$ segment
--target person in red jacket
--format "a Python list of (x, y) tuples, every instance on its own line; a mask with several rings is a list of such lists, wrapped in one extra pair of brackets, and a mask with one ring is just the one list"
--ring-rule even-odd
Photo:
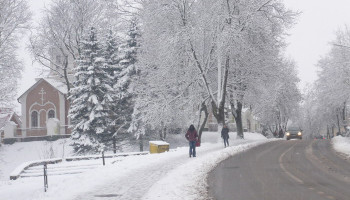
[(189, 154), (190, 158), (191, 156), (196, 157), (196, 142), (198, 138), (198, 135), (196, 130), (194, 126), (192, 125), (191, 124), (186, 134), (185, 135), (186, 138), (189, 142)]

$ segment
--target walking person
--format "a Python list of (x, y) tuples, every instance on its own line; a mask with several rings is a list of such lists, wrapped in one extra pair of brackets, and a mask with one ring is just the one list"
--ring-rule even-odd
[(229, 141), (228, 143), (229, 135), (229, 130), (225, 124), (224, 127), (222, 128), (221, 135), (222, 139), (223, 137), (225, 148), (227, 147), (225, 146), (229, 146)]
[(192, 125), (191, 124), (186, 134), (185, 135), (186, 138), (189, 142), (189, 157), (196, 157), (196, 142), (198, 138), (198, 135), (196, 130), (194, 126)]
[(276, 129), (273, 133), (273, 135), (276, 139), (278, 136), (277, 130)]
[(284, 137), (284, 133), (282, 127), (279, 132), (279, 138), (283, 138)]

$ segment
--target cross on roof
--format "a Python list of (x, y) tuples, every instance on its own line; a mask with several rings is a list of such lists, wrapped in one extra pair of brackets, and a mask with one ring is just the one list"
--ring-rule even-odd
[(43, 104), (44, 100), (44, 94), (46, 94), (46, 93), (42, 87), (39, 93), (41, 96), (41, 98), (40, 98), (42, 102), (42, 106), (44, 103)]

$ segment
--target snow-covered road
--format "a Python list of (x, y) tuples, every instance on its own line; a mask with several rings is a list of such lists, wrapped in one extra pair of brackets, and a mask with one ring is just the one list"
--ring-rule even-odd
[[(270, 141), (258, 134), (246, 134), (246, 140), (231, 140), (231, 146), (228, 148), (223, 148), (223, 142), (203, 143), (201, 147), (197, 148), (197, 158), (189, 158), (188, 153), (188, 147), (181, 147), (167, 153), (127, 157), (107, 160), (107, 165), (91, 170), (79, 174), (59, 176), (49, 176), (49, 187), (48, 192), (43, 193), (43, 183), (42, 178), (25, 178), (14, 181), (10, 181), (1, 184), (0, 191), (0, 199), (36, 199), (54, 200), (85, 199), (147, 199), (206, 199), (206, 179), (207, 173), (217, 165), (221, 161), (232, 155), (250, 148), (257, 145)], [(235, 138), (232, 134), (231, 138)]]

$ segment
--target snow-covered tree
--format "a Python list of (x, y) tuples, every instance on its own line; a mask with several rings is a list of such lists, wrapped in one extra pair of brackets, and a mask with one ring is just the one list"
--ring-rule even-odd
[[(291, 25), (295, 13), (285, 9), (280, 1), (274, 1), (263, 2), (258, 0), (244, 1), (211, 1), (207, 0), (199, 1), (182, 0), (171, 1), (143, 1), (141, 15), (143, 27), (143, 32), (140, 64), (142, 68), (143, 77), (142, 85), (147, 85), (147, 89), (141, 89), (141, 93), (148, 97), (147, 100), (141, 99), (142, 107), (149, 111), (143, 114), (150, 121), (160, 123), (158, 119), (167, 119), (171, 114), (171, 107), (177, 104), (181, 109), (189, 107), (183, 112), (187, 119), (194, 117), (204, 101), (211, 106), (211, 110), (218, 122), (219, 132), (225, 121), (225, 107), (227, 107), (227, 97), (235, 108), (234, 116), (238, 119), (242, 107), (245, 102), (245, 93), (258, 90), (263, 80), (267, 80), (273, 70), (275, 58), (279, 56), (280, 49), (283, 45), (283, 35), (287, 27)], [(243, 131), (240, 127), (238, 136), (243, 137)], [(237, 120), (237, 127), (242, 126), (241, 121)], [(183, 108), (179, 102), (186, 102)], [(182, 101), (188, 97), (188, 101)]]
[(78, 61), (78, 65), (75, 70), (75, 76), (76, 80), (73, 85), (70, 98), (72, 101), (69, 113), (73, 127), (72, 138), (74, 141), (73, 146), (78, 153), (82, 153), (88, 151), (102, 151), (104, 146), (101, 142), (101, 138), (106, 134), (110, 134), (110, 127), (111, 122), (110, 118), (111, 102), (113, 102), (111, 95), (113, 91), (111, 84), (112, 79), (107, 72), (108, 66), (105, 61), (101, 44), (98, 40), (95, 27), (91, 29), (85, 40), (81, 40), (81, 55)]
[(90, 27), (96, 27), (96, 29), (105, 31), (106, 32), (118, 26), (116, 8), (116, 4), (111, 0), (79, 0), (75, 1), (67, 0), (52, 0), (48, 7), (43, 10), (43, 17), (30, 38), (30, 45), (29, 47), (36, 61), (46, 68), (50, 70), (50, 75), (55, 77), (65, 83), (69, 94), (71, 86), (73, 80), (72, 75), (74, 66), (81, 53), (80, 44), (84, 31)]
[(332, 41), (332, 45), (329, 52), (319, 60), (318, 64), (319, 70), (318, 79), (313, 87), (315, 91), (310, 91), (307, 95), (312, 103), (310, 104), (317, 114), (307, 114), (308, 120), (308, 129), (310, 130), (310, 134), (316, 134), (320, 132), (319, 130), (327, 130), (329, 136), (331, 131), (334, 135), (335, 130), (340, 133), (346, 130), (348, 123), (347, 109), (350, 95), (350, 65), (349, 67), (350, 59), (350, 32), (346, 26), (345, 28), (340, 30), (335, 34), (336, 38)]
[(326, 116), (329, 114), (325, 115), (327, 111), (323, 109), (327, 107), (321, 107), (322, 100), (318, 99), (318, 92), (316, 84), (312, 84), (314, 85), (309, 85), (304, 94), (303, 102), (301, 106), (302, 110), (300, 117), (302, 121), (302, 127), (305, 135), (307, 135), (311, 137), (313, 137), (321, 133), (322, 129), (324, 129), (326, 125), (329, 121), (330, 120), (326, 120)]
[[(135, 91), (137, 95), (136, 104), (134, 110), (134, 121), (133, 125), (138, 128), (139, 135), (145, 132), (144, 128), (148, 125), (154, 129), (162, 130), (164, 127), (171, 128), (185, 128), (184, 125), (197, 124), (198, 113), (200, 106), (204, 100), (208, 100), (203, 92), (200, 85), (202, 80), (197, 76), (193, 76), (197, 72), (195, 68), (191, 68), (192, 63), (188, 58), (189, 49), (186, 46), (186, 36), (162, 26), (166, 23), (166, 19), (175, 20), (172, 15), (175, 10), (168, 12), (171, 8), (164, 10), (159, 9), (159, 2), (149, 2), (146, 6), (142, 15), (142, 43), (139, 64), (140, 68), (140, 72)], [(175, 48), (168, 46), (172, 44)], [(157, 14), (152, 13), (153, 9)]]
[(250, 97), (248, 98), (248, 102), (253, 106), (256, 116), (258, 116), (262, 124), (272, 132), (278, 131), (280, 129), (286, 129), (289, 122), (293, 122), (297, 126), (301, 126), (298, 120), (300, 113), (301, 94), (299, 90), (297, 85), (299, 81), (296, 70), (294, 62), (282, 59), (281, 58), (279, 62), (277, 59), (276, 63), (280, 66), (275, 68), (275, 75), (270, 77), (272, 81), (269, 81), (264, 84), (265, 90), (262, 90), (259, 95)]
[(132, 89), (132, 83), (136, 76), (137, 71), (136, 67), (137, 57), (139, 46), (139, 39), (141, 34), (137, 18), (131, 18), (129, 26), (127, 30), (126, 37), (123, 43), (119, 46), (118, 51), (118, 58), (117, 69), (114, 74), (114, 97), (117, 102), (113, 109), (117, 116), (114, 122), (118, 130), (123, 127), (128, 128), (128, 126), (125, 126), (130, 124), (134, 106), (134, 97)]
[[(266, 83), (273, 81), (279, 75), (276, 73), (280, 72), (278, 63), (285, 45), (284, 38), (286, 31), (291, 25), (296, 14), (290, 10), (286, 9), (282, 3), (278, 1), (270, 1), (266, 2), (258, 1), (250, 1), (238, 2), (232, 1), (224, 7), (229, 14), (225, 17), (227, 22), (222, 24), (228, 29), (221, 34), (226, 35), (221, 46), (227, 50), (222, 59), (224, 63), (222, 65), (223, 69), (227, 70), (228, 78), (227, 84), (229, 100), (232, 108), (232, 113), (236, 120), (238, 137), (243, 137), (243, 132), (241, 122), (241, 110), (244, 105), (250, 105), (253, 97), (262, 91), (266, 90)], [(233, 37), (229, 35), (238, 35)]]
[[(120, 73), (121, 69), (118, 64), (119, 64), (118, 51), (118, 46), (116, 38), (111, 29), (107, 34), (105, 38), (105, 40), (103, 44), (103, 56), (105, 60), (104, 66), (104, 70), (107, 74), (109, 79), (109, 85), (113, 88), (114, 83), (116, 82), (115, 78), (116, 74)], [(114, 88), (112, 92), (110, 94), (113, 101), (113, 105), (110, 106), (109, 116), (111, 123), (111, 131), (114, 135), (116, 129), (115, 125), (115, 121), (118, 117), (119, 113), (117, 113), (115, 108), (117, 107), (118, 102), (116, 94), (117, 94), (116, 90)]]
[(119, 62), (123, 69), (124, 68), (128, 68), (131, 74), (136, 72), (135, 65), (137, 61), (137, 53), (140, 46), (139, 41), (141, 34), (141, 32), (138, 18), (136, 17), (132, 17), (129, 23), (130, 23), (127, 29), (125, 43), (120, 45), (120, 50), (119, 48), (120, 54), (120, 60)]
[(21, 62), (17, 55), (18, 46), (18, 42), (21, 36), (25, 30), (29, 28), (29, 22), (31, 19), (31, 15), (27, 1), (23, 0), (0, 0), (0, 106), (10, 106), (11, 102), (15, 99), (16, 93), (17, 81), (21, 73), (23, 67)]

